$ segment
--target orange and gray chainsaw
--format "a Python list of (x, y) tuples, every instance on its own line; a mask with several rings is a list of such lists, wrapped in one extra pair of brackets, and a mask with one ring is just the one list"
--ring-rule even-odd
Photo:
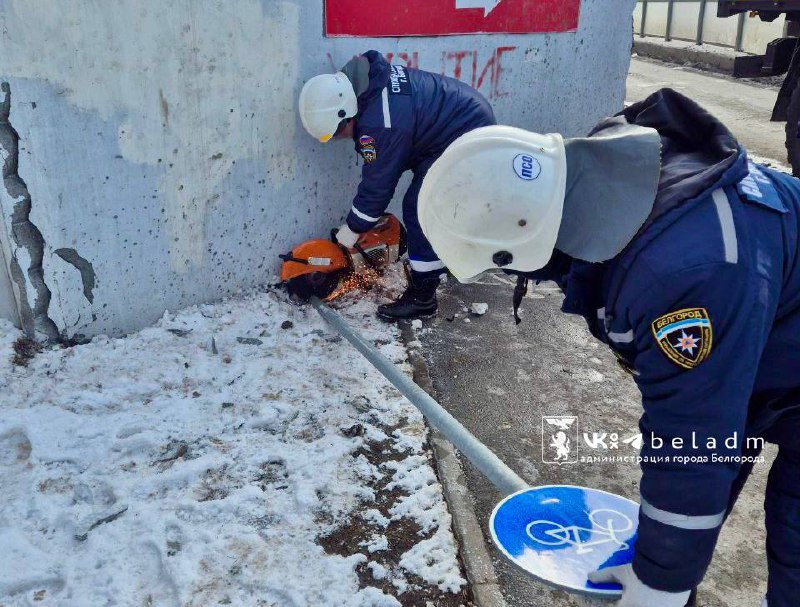
[(329, 240), (313, 240), (305, 242), (294, 248), (290, 253), (279, 256), (283, 261), (281, 281), (285, 283), (290, 294), (304, 300), (314, 296), (324, 300), (332, 296), (342, 281), (352, 274), (362, 274), (370, 270), (380, 270), (397, 261), (406, 251), (406, 235), (405, 230), (397, 218), (390, 214), (384, 214), (372, 229), (361, 235), (353, 249), (345, 247), (336, 242), (334, 232)]

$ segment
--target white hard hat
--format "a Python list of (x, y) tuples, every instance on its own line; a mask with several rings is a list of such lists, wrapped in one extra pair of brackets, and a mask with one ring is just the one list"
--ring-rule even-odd
[(529, 272), (542, 268), (551, 258), (561, 223), (565, 195), (567, 166), (563, 138), (557, 134), (542, 135), (507, 126), (491, 126), (474, 130), (455, 141), (431, 167), (423, 183), (419, 197), (418, 216), (422, 230), (437, 254), (459, 281), (470, 282), (487, 269), (498, 268)]
[(324, 143), (332, 139), (341, 121), (356, 116), (358, 109), (357, 98), (351, 82), (344, 73), (340, 72), (334, 74), (325, 74), (314, 77), (306, 83), (301, 92), (299, 102), (299, 109), (302, 122), (306, 130), (314, 137)]

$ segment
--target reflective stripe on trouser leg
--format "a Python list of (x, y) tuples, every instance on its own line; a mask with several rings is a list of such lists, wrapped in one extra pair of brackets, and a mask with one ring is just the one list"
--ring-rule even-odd
[(430, 244), (423, 233), (418, 220), (417, 207), (418, 197), (426, 171), (418, 170), (415, 174), (411, 184), (403, 199), (403, 218), (407, 233), (409, 262), (412, 270), (420, 274), (428, 274), (437, 276), (444, 272), (445, 266), (438, 258)]
[(422, 261), (410, 258), (409, 263), (412, 270), (418, 273), (424, 273), (438, 271), (444, 272), (444, 264), (440, 261)]
[(767, 537), (767, 552), (769, 576), (767, 598), (770, 607), (792, 607), (797, 605), (797, 598), (800, 591), (800, 452), (781, 448), (770, 472), (765, 502)]

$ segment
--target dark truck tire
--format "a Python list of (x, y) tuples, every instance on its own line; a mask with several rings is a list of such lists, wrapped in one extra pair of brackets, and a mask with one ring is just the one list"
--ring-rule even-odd
[(800, 80), (795, 86), (793, 91), (787, 108), (786, 135), (786, 145), (788, 156), (788, 160), (792, 168), (794, 176), (800, 177)]

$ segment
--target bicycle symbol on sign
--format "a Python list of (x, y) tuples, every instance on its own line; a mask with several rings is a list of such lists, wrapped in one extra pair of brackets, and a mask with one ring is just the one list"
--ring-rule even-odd
[(556, 522), (544, 520), (537, 520), (530, 523), (526, 526), (526, 533), (533, 541), (546, 546), (562, 546), (567, 545), (576, 546), (578, 554), (587, 554), (592, 552), (596, 546), (612, 543), (617, 545), (617, 551), (629, 548), (629, 544), (618, 537), (619, 534), (632, 530), (634, 525), (630, 518), (616, 510), (606, 509), (598, 509), (589, 513), (589, 519), (593, 527), (587, 528), (576, 525), (564, 526)]

